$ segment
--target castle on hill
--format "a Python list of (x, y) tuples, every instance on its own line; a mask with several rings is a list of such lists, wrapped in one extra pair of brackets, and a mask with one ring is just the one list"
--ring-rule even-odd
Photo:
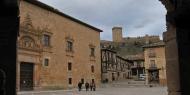
[(123, 37), (122, 33), (123, 31), (122, 32), (122, 27), (113, 27), (112, 30), (112, 41), (102, 40), (101, 41), (101, 48), (108, 48), (112, 50), (117, 52), (117, 54), (123, 57), (128, 58), (130, 55), (130, 57), (135, 55), (135, 56), (139, 55), (143, 53), (143, 48), (141, 47), (147, 44), (155, 43), (161, 41), (158, 35), (148, 35), (146, 34), (145, 36), (131, 37)]

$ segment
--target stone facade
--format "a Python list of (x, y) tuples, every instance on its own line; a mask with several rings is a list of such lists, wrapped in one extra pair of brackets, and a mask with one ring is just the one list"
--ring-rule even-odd
[[(38, 1), (22, 0), (20, 2), (20, 31), (18, 39), (18, 46), (17, 75), (17, 90), (20, 90), (21, 85), (27, 86), (27, 79), (23, 77), (24, 71), (21, 74), (21, 68), (22, 64), (33, 64), (32, 75), (32, 84), (33, 89), (64, 89), (76, 87), (78, 83), (82, 78), (86, 83), (86, 81), (90, 82), (94, 80), (97, 86), (99, 86), (101, 78), (100, 41), (100, 32), (103, 32), (96, 28), (78, 20), (60, 12), (53, 8)], [(92, 72), (91, 68), (93, 65), (94, 71)]]
[[(151, 82), (152, 81), (156, 81), (161, 85), (165, 86), (167, 85), (166, 72), (166, 61), (165, 50), (165, 46), (163, 42), (160, 42), (156, 43), (144, 46), (144, 50), (145, 64), (146, 74), (148, 75), (146, 79), (146, 81), (147, 79), (150, 84)], [(156, 77), (156, 79), (155, 79), (152, 77)], [(158, 76), (156, 75), (157, 73), (158, 75)], [(153, 74), (154, 72), (154, 76)], [(157, 79), (158, 77), (158, 81)]]

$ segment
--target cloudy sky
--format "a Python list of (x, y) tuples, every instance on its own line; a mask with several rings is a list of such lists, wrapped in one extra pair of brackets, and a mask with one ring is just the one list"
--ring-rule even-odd
[(160, 0), (38, 0), (45, 3), (63, 12), (64, 13), (80, 20), (96, 27), (104, 31), (101, 35), (101, 39), (104, 40), (112, 40), (112, 31), (111, 31), (113, 26), (118, 26), (123, 27), (123, 36), (126, 37), (131, 36), (129, 37), (140, 36), (144, 36), (145, 34), (162, 36), (162, 33), (166, 30), (165, 23), (165, 17), (166, 11), (164, 7), (159, 1)]

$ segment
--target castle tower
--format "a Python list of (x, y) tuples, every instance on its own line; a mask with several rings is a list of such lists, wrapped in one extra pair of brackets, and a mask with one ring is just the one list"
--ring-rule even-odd
[(149, 44), (150, 42), (149, 35), (147, 33), (145, 36), (145, 44)]
[(113, 27), (112, 30), (112, 38), (113, 42), (122, 42), (123, 38), (122, 37), (122, 27)]

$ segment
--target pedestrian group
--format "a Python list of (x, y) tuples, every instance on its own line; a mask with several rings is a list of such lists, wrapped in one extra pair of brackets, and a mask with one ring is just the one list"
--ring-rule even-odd
[[(95, 82), (91, 82), (91, 83), (86, 82), (85, 84), (86, 92), (87, 90), (88, 92), (90, 87), (90, 91), (94, 91), (96, 90), (96, 87)], [(78, 85), (78, 90), (81, 91), (83, 83), (81, 82), (79, 82)]]

